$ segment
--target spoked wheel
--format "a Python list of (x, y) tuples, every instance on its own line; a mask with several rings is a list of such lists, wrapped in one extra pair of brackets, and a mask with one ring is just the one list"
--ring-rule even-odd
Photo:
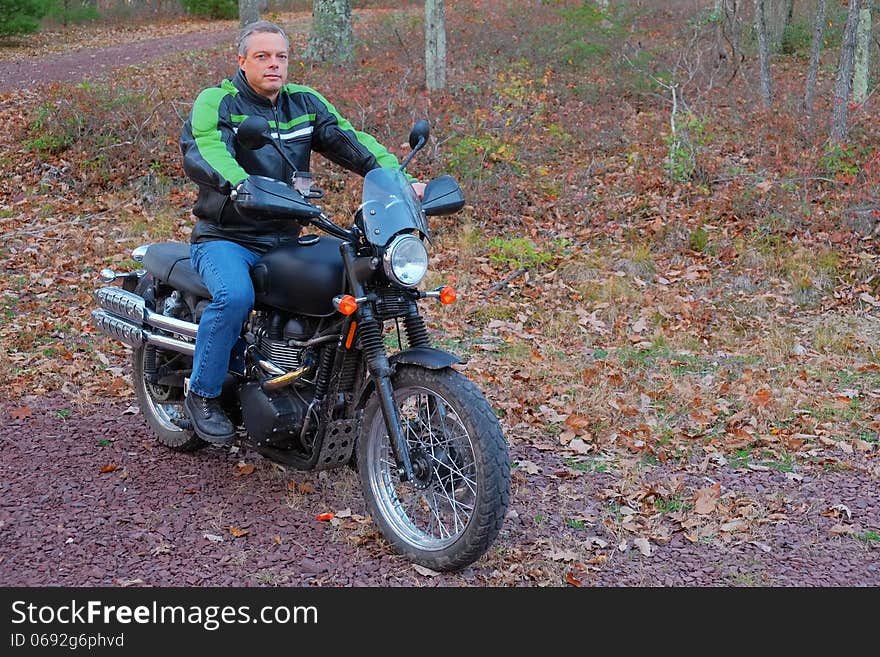
[[(133, 350), (132, 356), (133, 384), (139, 407), (147, 422), (161, 444), (177, 451), (193, 451), (206, 445), (191, 429), (191, 423), (184, 411), (183, 405), (184, 397), (182, 387), (150, 383), (146, 379), (144, 373), (144, 359), (146, 351), (149, 347), (141, 347)], [(165, 354), (157, 352), (156, 356), (160, 367)]]
[[(206, 445), (191, 429), (191, 424), (183, 408), (184, 392), (182, 385), (152, 383), (145, 378), (145, 358), (155, 358), (156, 369), (166, 365), (172, 365), (171, 369), (180, 369), (191, 368), (191, 359), (185, 356), (164, 352), (148, 346), (143, 346), (132, 350), (132, 383), (140, 409), (147, 423), (153, 431), (159, 443), (177, 451), (193, 451)], [(146, 275), (140, 282), (135, 292), (142, 295), (144, 287), (153, 283)], [(149, 351), (153, 351), (153, 355), (149, 355)]]
[(455, 570), (470, 564), (484, 554), (498, 534), (508, 506), (510, 475), (507, 448), (499, 425), (489, 405), (476, 387), (458, 372), (450, 369), (435, 371), (407, 366), (399, 370), (392, 381), (404, 435), (408, 442), (414, 473), (413, 481), (402, 482), (398, 475), (382, 413), (375, 395), (366, 408), (363, 427), (358, 443), (358, 469), (367, 503), (382, 533), (402, 553), (413, 561), (437, 570)]

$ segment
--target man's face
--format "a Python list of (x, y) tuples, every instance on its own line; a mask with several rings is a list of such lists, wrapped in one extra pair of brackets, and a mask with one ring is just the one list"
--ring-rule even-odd
[(281, 88), (287, 82), (288, 68), (288, 49), (284, 39), (280, 34), (268, 32), (260, 32), (250, 35), (246, 56), (238, 56), (239, 64), (252, 88), (261, 95), (273, 101), (277, 96)]

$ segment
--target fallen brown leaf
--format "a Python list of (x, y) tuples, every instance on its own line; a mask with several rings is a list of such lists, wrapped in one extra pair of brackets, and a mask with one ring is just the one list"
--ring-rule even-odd
[(725, 532), (733, 532), (742, 531), (747, 528), (747, 524), (745, 520), (741, 519), (734, 519), (734, 520), (724, 523), (720, 527), (720, 531)]
[(761, 388), (753, 395), (752, 399), (755, 404), (760, 407), (764, 407), (770, 402), (772, 395), (771, 391), (766, 388)]
[(638, 549), (643, 556), (650, 557), (652, 554), (652, 548), (650, 542), (645, 538), (640, 537), (633, 540), (633, 543)]
[(421, 575), (429, 577), (434, 577), (440, 575), (439, 572), (417, 564), (413, 564), (413, 569), (417, 571)]
[(541, 472), (541, 467), (533, 462), (526, 460), (521, 460), (523, 461), (518, 461), (518, 465), (521, 470), (533, 475)]
[(553, 549), (545, 553), (549, 558), (556, 561), (570, 562), (579, 560), (579, 554), (572, 550)]
[(314, 488), (311, 484), (307, 483), (299, 483), (292, 481), (288, 481), (288, 490), (296, 492), (300, 494), (311, 494), (315, 492)]
[(695, 498), (695, 509), (696, 514), (707, 515), (715, 511), (717, 501), (720, 495), (720, 483), (717, 483), (712, 486), (703, 488), (697, 491)]
[(567, 429), (560, 433), (559, 437), (559, 441), (561, 445), (566, 445), (570, 443), (577, 435), (575, 431)]
[(592, 447), (579, 438), (577, 438), (569, 442), (568, 449), (576, 453), (581, 454), (588, 454), (592, 451)]
[(564, 424), (575, 432), (580, 432), (590, 426), (592, 423), (588, 417), (580, 415), (571, 415), (565, 420)]
[(565, 580), (568, 584), (572, 586), (579, 587), (583, 586), (582, 582), (571, 572), (567, 572), (565, 576)]
[(832, 506), (820, 513), (820, 516), (835, 518), (840, 518), (844, 513), (848, 519), (851, 519), (852, 515), (851, 511), (848, 506), (841, 504), (837, 504)]
[(19, 420), (27, 418), (32, 416), (32, 411), (28, 405), (13, 409), (10, 412), (10, 417), (14, 420)]
[(137, 578), (133, 579), (118, 579), (113, 581), (119, 586), (122, 587), (128, 587), (132, 586), (141, 585), (145, 583), (143, 579)]
[(705, 414), (698, 410), (692, 410), (689, 415), (690, 418), (695, 424), (702, 425), (708, 424), (710, 422), (710, 418)]

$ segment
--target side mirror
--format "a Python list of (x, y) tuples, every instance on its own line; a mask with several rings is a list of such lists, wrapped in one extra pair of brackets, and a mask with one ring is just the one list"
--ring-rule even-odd
[(462, 209), (465, 203), (463, 192), (455, 179), (448, 175), (443, 175), (427, 183), (422, 200), (422, 208), (427, 216), (436, 216), (452, 214)]
[(256, 150), (271, 142), (271, 129), (268, 122), (265, 118), (257, 116), (250, 116), (240, 124), (236, 133), (236, 139), (241, 145), (250, 150)]
[(409, 144), (411, 148), (416, 149), (421, 147), (426, 143), (430, 133), (430, 130), (428, 122), (424, 120), (419, 120), (412, 128), (409, 138)]

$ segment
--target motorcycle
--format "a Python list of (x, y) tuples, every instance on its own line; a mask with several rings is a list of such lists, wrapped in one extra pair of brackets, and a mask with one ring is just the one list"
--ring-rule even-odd
[[(452, 176), (442, 175), (429, 182), (420, 201), (404, 173), (407, 164), (429, 139), (428, 122), (418, 121), (408, 138), (412, 149), (399, 168), (375, 168), (364, 177), (361, 203), (349, 229), (334, 222), (312, 201), (324, 192), (252, 175), (229, 194), (240, 213), (272, 220), (284, 219), (319, 228), (321, 234), (305, 234), (264, 254), (251, 271), (256, 301), (231, 355), (220, 403), (237, 429), (237, 440), (267, 458), (300, 470), (328, 469), (348, 465), (356, 469), (370, 515), (391, 546), (413, 562), (440, 571), (458, 570), (479, 559), (497, 538), (508, 507), (510, 480), (508, 449), (495, 413), (476, 385), (452, 367), (461, 359), (434, 347), (416, 302), (424, 298), (453, 303), (454, 288), (418, 289), (428, 270), (429, 216), (452, 214), (464, 206), (463, 192)], [(204, 446), (183, 410), (200, 317), (211, 296), (189, 261), (189, 244), (165, 241), (136, 248), (132, 256), (144, 268), (120, 273), (104, 269), (92, 321), (99, 330), (131, 347), (132, 381), (140, 411), (160, 444), (184, 453)], [(248, 117), (238, 128), (236, 140), (246, 148), (278, 147), (264, 118)]]

